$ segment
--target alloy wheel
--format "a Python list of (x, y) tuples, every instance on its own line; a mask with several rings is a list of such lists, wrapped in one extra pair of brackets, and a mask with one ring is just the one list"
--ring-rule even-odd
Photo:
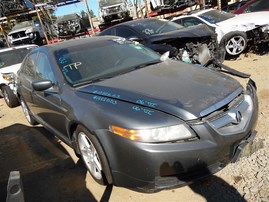
[(97, 151), (95, 147), (91, 141), (87, 136), (85, 133), (81, 132), (78, 135), (78, 142), (79, 148), (81, 152), (81, 155), (85, 163), (87, 168), (93, 176), (94, 177), (99, 180), (102, 179), (102, 168), (100, 159)]
[(28, 109), (25, 103), (23, 102), (25, 101), (21, 101), (21, 104), (23, 112), (28, 122), (31, 122), (31, 117)]
[(227, 53), (231, 55), (238, 55), (243, 52), (247, 45), (247, 43), (245, 39), (243, 38), (245, 37), (239, 36), (235, 36), (233, 37), (227, 41), (226, 48)]

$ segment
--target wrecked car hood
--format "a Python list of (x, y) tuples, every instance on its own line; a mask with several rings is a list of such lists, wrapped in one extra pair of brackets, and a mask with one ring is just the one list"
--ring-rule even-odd
[(216, 24), (226, 33), (231, 30), (235, 30), (246, 31), (252, 30), (260, 26), (267, 25), (269, 25), (269, 12), (267, 11), (263, 11), (265, 12), (256, 12), (241, 14), (227, 20), (226, 20)]
[(210, 36), (215, 33), (207, 26), (202, 24), (200, 25), (198, 25), (189, 27), (182, 29), (177, 30), (163, 33), (159, 34), (152, 35), (150, 36), (150, 40), (154, 42), (155, 41), (163, 40), (167, 39), (176, 38), (193, 38), (206, 37), (210, 37)]
[(208, 114), (221, 107), (229, 102), (241, 93), (243, 89), (237, 81), (226, 75), (208, 69), (203, 67), (199, 67), (169, 60), (161, 63), (137, 70), (86, 86), (78, 89), (78, 91), (111, 98), (115, 100), (119, 100), (133, 104), (142, 106), (167, 113), (185, 120), (192, 120), (201, 117), (202, 112), (207, 111)]

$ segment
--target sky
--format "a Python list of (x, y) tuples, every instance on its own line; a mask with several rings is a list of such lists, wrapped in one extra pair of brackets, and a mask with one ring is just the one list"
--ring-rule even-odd
[[(86, 7), (84, 1), (81, 2), (64, 6), (61, 6), (55, 9), (55, 12), (56, 16), (60, 16), (68, 14), (75, 13), (80, 14), (81, 10), (84, 10), (86, 13)], [(94, 12), (95, 16), (98, 16), (98, 0), (88, 0), (88, 4), (89, 10), (92, 10)]]

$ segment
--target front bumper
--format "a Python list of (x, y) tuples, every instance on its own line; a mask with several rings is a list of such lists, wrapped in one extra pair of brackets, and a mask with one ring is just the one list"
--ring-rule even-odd
[(255, 45), (263, 43), (269, 42), (269, 25), (264, 25), (259, 27), (258, 27), (248, 32), (247, 33), (248, 37), (252, 43), (253, 44)]
[[(107, 154), (110, 164), (113, 182), (116, 186), (120, 186), (144, 192), (154, 192), (162, 190), (186, 185), (194, 181), (208, 176), (217, 172), (226, 166), (231, 161), (237, 160), (241, 151), (242, 146), (241, 142), (250, 142), (255, 135), (255, 131), (251, 131), (244, 139), (236, 139), (234, 143), (223, 139), (224, 142), (229, 142), (224, 145), (208, 140), (199, 140), (191, 142), (156, 144), (145, 144), (141, 143), (133, 144), (119, 137), (113, 137), (112, 144), (115, 144), (117, 149), (110, 148)], [(104, 136), (113, 136), (113, 134), (108, 134)]]
[[(237, 160), (244, 146), (253, 140), (256, 133), (254, 130), (257, 120), (258, 114), (258, 102), (254, 83), (251, 80), (248, 85), (248, 92), (251, 96), (253, 101), (253, 110), (247, 123), (242, 128), (238, 129), (239, 125), (228, 126), (217, 130), (212, 127), (211, 118), (195, 123), (189, 123), (193, 130), (198, 134), (199, 138), (192, 141), (186, 142), (149, 143), (135, 142), (116, 135), (107, 130), (100, 130), (96, 131), (97, 136), (101, 143), (108, 159), (114, 185), (125, 187), (139, 191), (148, 192), (154, 192), (175, 187), (186, 185), (196, 180), (215, 173), (223, 168), (229, 163)], [(236, 133), (232, 128), (237, 128)], [(227, 135), (223, 132), (228, 130)]]
[(10, 42), (12, 45), (25, 44), (29, 44), (34, 43), (37, 39), (36, 33), (31, 33), (29, 34), (28, 34), (25, 36), (18, 38), (14, 38), (10, 40)]

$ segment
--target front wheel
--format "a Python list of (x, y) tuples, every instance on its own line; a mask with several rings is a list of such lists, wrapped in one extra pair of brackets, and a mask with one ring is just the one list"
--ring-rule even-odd
[(2, 90), (3, 97), (7, 105), (11, 108), (12, 108), (16, 107), (20, 105), (20, 103), (17, 97), (10, 88), (9, 86), (4, 86), (3, 85)]
[(33, 117), (31, 114), (31, 113), (28, 108), (24, 101), (21, 99), (21, 105), (24, 115), (28, 122), (32, 125), (38, 125), (38, 123)]
[(96, 137), (88, 132), (88, 130), (81, 126), (78, 126), (76, 131), (78, 147), (82, 158), (84, 161), (86, 167), (96, 182), (103, 185), (112, 183), (112, 180), (105, 154), (101, 146)]
[(246, 33), (242, 32), (232, 32), (223, 37), (221, 44), (224, 45), (226, 51), (228, 55), (233, 56), (237, 56), (241, 54), (247, 47), (247, 37)]

